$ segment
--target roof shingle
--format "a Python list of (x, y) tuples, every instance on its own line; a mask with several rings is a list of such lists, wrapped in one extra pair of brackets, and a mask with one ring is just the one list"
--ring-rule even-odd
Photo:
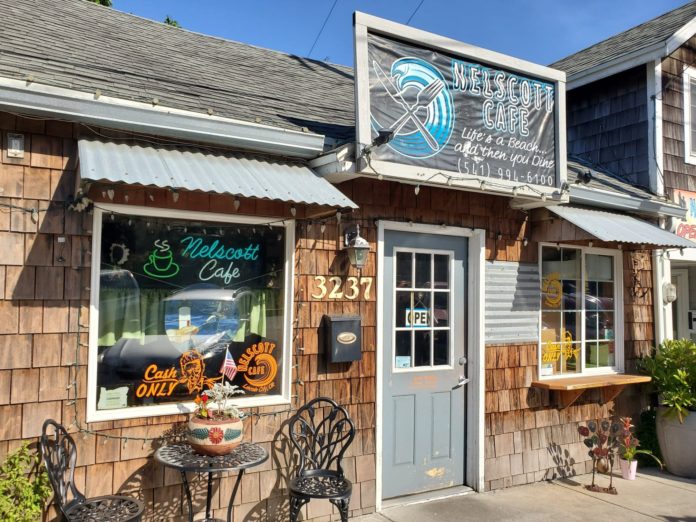
[(609, 38), (551, 64), (550, 67), (563, 70), (570, 76), (621, 57), (639, 50), (664, 42), (696, 16), (696, 2), (689, 3), (637, 26)]
[(2, 19), (0, 26), (0, 77), (24, 79), (31, 74), (37, 83), (94, 93), (98, 88), (104, 96), (149, 103), (156, 97), (161, 106), (207, 114), (210, 108), (219, 116), (295, 130), (306, 129), (344, 142), (354, 136), (353, 68), (313, 60), (183, 30), (104, 7), (84, 0), (0, 0)]

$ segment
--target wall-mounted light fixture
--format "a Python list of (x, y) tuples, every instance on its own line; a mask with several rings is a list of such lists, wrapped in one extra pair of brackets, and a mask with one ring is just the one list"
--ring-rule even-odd
[(371, 144), (363, 148), (362, 154), (365, 155), (369, 154), (373, 149), (381, 146), (389, 142), (394, 138), (395, 134), (393, 130), (381, 129), (373, 140)]
[(346, 250), (351, 266), (360, 269), (365, 266), (370, 248), (369, 242), (359, 235), (359, 225), (355, 224), (353, 225), (347, 225), (344, 231), (344, 249)]

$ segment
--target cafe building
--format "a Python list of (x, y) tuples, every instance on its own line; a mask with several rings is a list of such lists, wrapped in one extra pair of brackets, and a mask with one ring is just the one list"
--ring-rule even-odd
[[(181, 478), (155, 462), (153, 453), (177, 435), (198, 393), (223, 380), (245, 390), (236, 403), (248, 412), (243, 437), (265, 449), (271, 458), (244, 474), (233, 508), (235, 520), (287, 520), (288, 487), (296, 463), (287, 436), (287, 420), (310, 399), (329, 396), (347, 409), (357, 432), (342, 465), (353, 487), (348, 513), (357, 516), (409, 498), (494, 489), (587, 472), (592, 464), (576, 430), (581, 423), (639, 409), (644, 399), (634, 360), (654, 342), (652, 250), (692, 245), (655, 225), (667, 213), (683, 216), (683, 209), (635, 188), (611, 172), (566, 155), (565, 73), (358, 13), (355, 19), (355, 69), (324, 63), (181, 30), (79, 0), (51, 4), (22, 0), (6, 11), (0, 67), (0, 125), (4, 139), (0, 175), (0, 273), (3, 283), (0, 309), (0, 453), (37, 438), (46, 419), (53, 418), (71, 431), (78, 447), (76, 485), (89, 496), (120, 493), (142, 499), (147, 520), (185, 520), (189, 515)], [(224, 518), (235, 476), (225, 475), (214, 481), (212, 513)], [(339, 518), (331, 503), (313, 500), (301, 509), (304, 520)], [(636, 203), (635, 211), (617, 213), (605, 193)], [(193, 480), (194, 510), (203, 511), (205, 483)], [(228, 352), (237, 368), (231, 379), (220, 370)]]

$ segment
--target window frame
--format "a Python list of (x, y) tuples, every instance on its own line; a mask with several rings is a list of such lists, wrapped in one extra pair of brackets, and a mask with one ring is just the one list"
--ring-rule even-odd
[[(391, 338), (394, 356), (391, 361), (393, 373), (418, 373), (432, 371), (451, 371), (454, 367), (454, 343), (452, 334), (455, 330), (455, 324), (457, 320), (453, 313), (454, 300), (453, 291), (455, 283), (455, 254), (454, 250), (419, 248), (396, 246), (393, 250), (392, 292), (393, 296)], [(405, 252), (413, 254), (415, 263), (415, 254), (447, 255), (449, 259), (448, 263), (450, 286), (447, 291), (449, 297), (448, 301), (450, 316), (450, 324), (446, 329), (451, 333), (448, 337), (449, 344), (448, 365), (413, 366), (406, 368), (398, 368), (395, 363), (396, 345), (396, 315), (397, 311), (396, 302), (397, 291), (417, 291), (415, 287), (403, 288), (396, 288), (396, 257), (398, 252)], [(428, 329), (433, 332), (439, 328), (430, 326)], [(412, 281), (415, 277), (415, 265), (412, 274)], [(435, 289), (426, 290), (433, 294)], [(431, 305), (431, 310), (434, 310), (434, 301)], [(433, 340), (431, 338), (431, 356)]]
[(295, 221), (291, 219), (282, 220), (244, 215), (236, 215), (125, 205), (100, 203), (94, 207), (93, 216), (89, 316), (86, 415), (86, 422), (98, 422), (191, 413), (195, 407), (193, 401), (105, 410), (97, 410), (97, 360), (102, 227), (103, 216), (112, 212), (117, 213), (157, 218), (257, 225), (271, 225), (285, 228), (284, 292), (282, 373), (279, 393), (268, 396), (240, 397), (238, 405), (242, 408), (250, 408), (263, 406), (286, 405), (291, 403), (292, 328), (294, 311), (293, 303), (294, 289), (295, 245)]
[[(559, 243), (539, 242), (538, 265), (540, 286), (543, 280), (542, 257), (543, 247), (575, 249), (581, 253), (581, 293), (579, 298), (582, 304), (581, 315), (581, 368), (580, 372), (541, 376), (542, 359), (541, 355), (542, 345), (541, 335), (542, 327), (542, 297), (540, 288), (538, 323), (537, 372), (538, 380), (562, 379), (585, 376), (619, 374), (624, 373), (625, 364), (624, 357), (624, 314), (623, 291), (623, 261), (622, 250)], [(586, 319), (585, 296), (586, 274), (586, 257), (589, 254), (612, 256), (614, 260), (613, 276), (614, 280), (614, 321), (615, 365), (596, 368), (586, 368), (585, 356), (586, 352)]]
[[(684, 159), (686, 163), (696, 165), (696, 152), (692, 152), (692, 145), (691, 130), (692, 124), (696, 123), (691, 121), (691, 101), (692, 97), (691, 86), (691, 80), (696, 81), (696, 67), (688, 67), (682, 72), (683, 86), (683, 105), (684, 135)], [(692, 94), (696, 95), (696, 91)]]

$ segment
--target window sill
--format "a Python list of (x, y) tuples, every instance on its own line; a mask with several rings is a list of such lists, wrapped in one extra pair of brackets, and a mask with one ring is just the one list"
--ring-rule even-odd
[(588, 375), (541, 380), (532, 382), (532, 387), (555, 391), (557, 396), (557, 409), (564, 409), (572, 404), (588, 389), (601, 388), (602, 397), (601, 402), (604, 404), (614, 399), (623, 390), (626, 385), (649, 382), (652, 378), (642, 375), (620, 374), (610, 374), (606, 375)]

